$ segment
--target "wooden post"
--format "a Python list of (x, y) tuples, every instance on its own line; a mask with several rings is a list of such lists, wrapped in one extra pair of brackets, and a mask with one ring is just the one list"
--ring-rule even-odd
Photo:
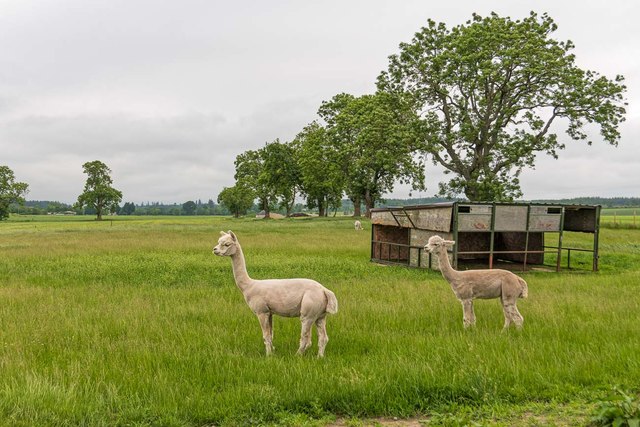
[(559, 230), (558, 244), (557, 257), (556, 268), (556, 272), (560, 272), (561, 261), (562, 245), (563, 239), (564, 221), (565, 209), (563, 206), (561, 209), (560, 225)]

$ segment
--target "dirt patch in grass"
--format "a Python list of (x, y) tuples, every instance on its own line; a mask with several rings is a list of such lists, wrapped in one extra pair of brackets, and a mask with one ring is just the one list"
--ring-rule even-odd
[(398, 418), (377, 418), (361, 420), (347, 419), (339, 419), (327, 426), (330, 427), (421, 427), (429, 424), (428, 417), (421, 417), (419, 418), (400, 419)]
[(409, 418), (384, 417), (363, 419), (352, 419), (338, 418), (327, 426), (332, 427), (414, 427), (437, 426), (472, 426), (515, 427), (549, 426), (566, 427), (587, 424), (593, 413), (594, 404), (584, 403), (558, 404), (534, 404), (527, 408), (519, 407), (472, 410), (467, 408), (459, 413), (454, 413), (418, 416)]

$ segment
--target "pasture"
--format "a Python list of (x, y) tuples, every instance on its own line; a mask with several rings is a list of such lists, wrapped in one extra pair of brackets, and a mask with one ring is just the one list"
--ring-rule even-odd
[[(600, 272), (526, 273), (530, 297), (517, 303), (525, 319), (524, 330), (501, 332), (504, 317), (498, 300), (476, 301), (476, 329), (462, 330), (462, 309), (439, 272), (376, 265), (369, 262), (370, 223), (363, 221), (365, 232), (354, 232), (352, 218), (262, 220), (209, 217), (119, 217), (101, 222), (81, 217), (14, 217), (0, 226), (0, 425), (163, 425), (174, 426), (274, 424), (289, 425), (340, 423), (353, 426), (378, 417), (410, 417), (430, 425), (463, 425), (473, 422), (496, 425), (581, 424), (590, 418), (596, 401), (608, 395), (614, 386), (637, 393), (640, 382), (640, 297), (640, 229), (602, 229)], [(329, 341), (324, 359), (315, 358), (317, 339), (304, 357), (296, 357), (300, 326), (298, 319), (274, 318), (276, 355), (265, 358), (260, 328), (233, 281), (230, 260), (210, 253), (222, 229), (236, 232), (244, 250), (249, 274), (254, 278), (310, 277), (337, 293), (339, 313), (328, 317)], [(581, 234), (570, 235), (570, 240), (580, 246)]]
[(601, 225), (612, 228), (640, 228), (640, 217), (637, 215), (640, 214), (640, 208), (606, 208), (602, 210)]

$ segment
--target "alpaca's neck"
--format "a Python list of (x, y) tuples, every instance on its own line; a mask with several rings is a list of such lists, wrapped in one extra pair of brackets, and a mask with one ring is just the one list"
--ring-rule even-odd
[(446, 248), (443, 247), (437, 251), (440, 269), (445, 279), (455, 288), (457, 284), (457, 279), (459, 275), (458, 271), (454, 270), (450, 263), (448, 255)]
[(236, 243), (237, 247), (235, 254), (231, 255), (233, 270), (234, 278), (237, 285), (243, 293), (244, 293), (247, 288), (250, 284), (252, 280), (249, 276), (246, 269), (246, 265), (244, 255), (239, 243)]

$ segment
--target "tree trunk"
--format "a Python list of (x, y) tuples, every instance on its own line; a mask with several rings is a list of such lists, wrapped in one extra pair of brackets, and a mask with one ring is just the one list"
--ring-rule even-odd
[(478, 195), (478, 189), (470, 185), (466, 185), (464, 191), (465, 195), (470, 202), (480, 201)]
[(287, 201), (286, 206), (286, 216), (288, 217), (290, 216), (292, 211), (295, 204), (295, 198), (296, 194), (294, 190), (292, 198), (289, 204)]
[(326, 216), (325, 211), (325, 207), (324, 200), (320, 199), (319, 199), (317, 201), (319, 213), (319, 217), (323, 217)]
[(351, 199), (353, 201), (354, 205), (354, 217), (361, 217), (361, 201), (359, 196), (358, 196)]
[(373, 208), (373, 204), (374, 202), (371, 195), (370, 190), (367, 189), (365, 192), (365, 209), (366, 209), (365, 213), (365, 217), (367, 218), (371, 218), (371, 209)]
[(268, 199), (263, 199), (262, 203), (265, 214), (264, 219), (270, 219), (270, 215)]

